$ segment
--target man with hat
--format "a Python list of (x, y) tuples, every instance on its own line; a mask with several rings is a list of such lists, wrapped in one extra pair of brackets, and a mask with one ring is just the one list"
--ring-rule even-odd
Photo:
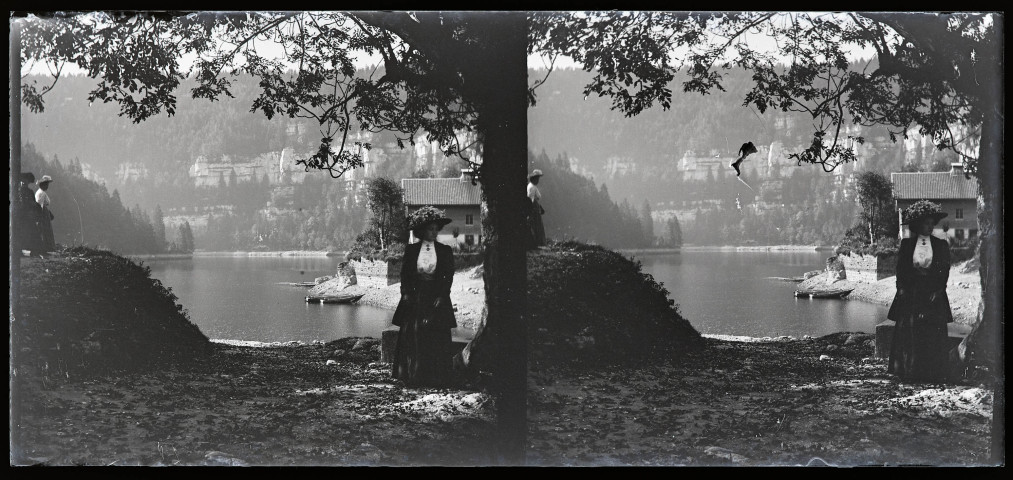
[(903, 211), (903, 221), (910, 226), (911, 236), (901, 241), (897, 257), (896, 294), (887, 316), (896, 322), (888, 367), (888, 371), (906, 380), (925, 381), (946, 381), (949, 377), (949, 352), (947, 324), (953, 320), (946, 288), (950, 267), (949, 245), (946, 241), (931, 235), (934, 227), (940, 219), (948, 216), (939, 205), (927, 200), (920, 200)]
[(19, 192), (20, 200), (20, 206), (18, 222), (18, 231), (16, 239), (21, 250), (28, 250), (30, 256), (39, 255), (42, 250), (42, 240), (38, 224), (41, 213), (39, 206), (35, 200), (35, 196), (29, 185), (36, 182), (33, 172), (21, 172)]
[(48, 175), (44, 175), (38, 182), (39, 189), (35, 193), (35, 200), (40, 208), (38, 220), (42, 246), (44, 252), (51, 252), (56, 250), (55, 241), (51, 222), (54, 217), (50, 208), (50, 199), (47, 192), (49, 186), (53, 179)]
[(542, 219), (542, 215), (546, 212), (540, 205), (541, 196), (540, 191), (537, 186), (543, 173), (540, 169), (534, 169), (529, 176), (529, 182), (527, 186), (527, 196), (530, 201), (530, 207), (528, 213), (528, 219), (530, 234), (530, 248), (536, 248), (545, 244), (545, 238), (544, 225)]

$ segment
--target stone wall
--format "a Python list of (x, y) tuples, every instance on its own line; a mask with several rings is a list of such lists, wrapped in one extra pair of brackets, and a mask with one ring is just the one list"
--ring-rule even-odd
[(850, 254), (838, 256), (843, 261), (846, 278), (851, 281), (873, 283), (884, 278), (896, 275), (896, 256), (894, 255), (883, 257), (878, 257), (874, 255), (863, 255)]
[(400, 282), (400, 274), (402, 262), (400, 259), (387, 261), (362, 259), (360, 260), (350, 260), (349, 264), (354, 270), (354, 274), (358, 285), (371, 288), (383, 288), (389, 285)]

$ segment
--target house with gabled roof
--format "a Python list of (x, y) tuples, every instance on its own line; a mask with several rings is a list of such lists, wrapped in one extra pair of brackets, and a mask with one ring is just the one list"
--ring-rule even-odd
[(978, 186), (976, 180), (966, 178), (961, 163), (953, 162), (949, 172), (929, 172), (891, 173), (891, 178), (894, 188), (898, 218), (902, 221), (898, 238), (910, 237), (908, 226), (903, 224), (902, 211), (918, 200), (926, 199), (941, 205), (942, 211), (948, 214), (937, 225), (932, 235), (949, 240), (962, 240), (978, 237), (977, 210)]
[[(463, 169), (459, 178), (406, 178), (401, 181), (407, 213), (426, 205), (430, 205), (445, 211), (451, 222), (442, 229), (437, 240), (450, 246), (469, 245), (477, 245), (483, 243), (483, 233), (481, 223), (481, 186), (474, 176), (474, 171), (470, 169)], [(410, 232), (409, 243), (413, 243), (417, 240)]]

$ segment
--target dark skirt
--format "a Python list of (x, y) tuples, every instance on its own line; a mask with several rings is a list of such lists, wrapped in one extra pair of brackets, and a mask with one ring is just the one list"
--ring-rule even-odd
[(540, 204), (537, 200), (532, 203), (528, 218), (530, 234), (530, 246), (533, 247), (544, 246), (546, 241), (545, 237), (545, 233)]
[(45, 252), (51, 252), (56, 250), (54, 235), (51, 220), (51, 213), (48, 207), (42, 209), (41, 213), (39, 217), (38, 226), (41, 237), (41, 250)]
[(395, 357), (392, 366), (392, 373), (394, 377), (405, 382), (408, 386), (445, 386), (450, 383), (452, 374), (452, 350), (451, 329), (447, 327), (434, 327), (426, 325), (426, 319), (433, 319), (436, 313), (433, 304), (437, 296), (436, 281), (419, 281), (415, 300), (410, 317), (400, 329), (395, 350)]
[[(29, 250), (32, 255), (38, 255), (44, 251), (42, 235), (39, 224), (41, 211), (34, 202), (34, 197), (29, 205), (23, 206), (18, 225), (19, 227), (18, 234), (16, 240), (19, 248), (23, 250)], [(30, 200), (22, 200), (26, 202)]]
[(946, 319), (929, 307), (928, 295), (921, 292), (914, 292), (912, 306), (908, 313), (896, 320), (893, 336), (888, 368), (888, 372), (895, 374), (905, 380), (931, 382), (944, 382), (948, 380), (949, 360), (949, 343)]

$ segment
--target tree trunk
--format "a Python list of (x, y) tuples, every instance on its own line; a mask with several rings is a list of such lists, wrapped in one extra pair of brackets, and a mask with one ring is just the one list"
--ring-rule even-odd
[(995, 97), (997, 103), (984, 102), (996, 106), (984, 115), (978, 166), (978, 220), (980, 232), (979, 260), (983, 307), (978, 314), (978, 322), (968, 340), (972, 357), (976, 363), (987, 366), (992, 372), (995, 383), (994, 388), (992, 437), (992, 461), (1000, 463), (1004, 462), (1004, 337), (1004, 326), (1003, 297), (1004, 293), (1003, 206), (1002, 123), (1003, 113), (997, 110), (1003, 106), (1001, 90)]
[(20, 421), (22, 410), (22, 401), (20, 376), (17, 370), (21, 339), (19, 326), (20, 274), (21, 246), (18, 238), (21, 209), (20, 181), (21, 167), (21, 93), (20, 89), (21, 77), (21, 20), (12, 20), (9, 25), (9, 82), (10, 88), (9, 111), (10, 184), (9, 193), (9, 296), (10, 380), (10, 410), (9, 421), (10, 443), (10, 458), (12, 466), (24, 462)]
[(468, 84), (478, 86), (479, 109), (478, 130), (483, 139), (483, 161), (480, 171), (483, 196), (488, 208), (485, 236), (484, 277), (488, 315), (486, 322), (465, 352), (480, 354), (480, 366), (488, 365), (492, 370), (496, 394), (500, 441), (499, 462), (513, 465), (523, 464), (526, 434), (527, 334), (525, 315), (526, 305), (526, 252), (525, 185), (527, 170), (527, 129), (526, 22), (524, 13), (512, 12), (487, 18), (490, 48), (484, 64), (475, 66)]
[[(1003, 215), (1003, 141), (1004, 121), (1003, 66), (999, 63), (985, 68), (976, 75), (982, 84), (980, 104), (985, 105), (977, 167), (978, 190), (977, 213), (980, 234), (979, 257), (979, 268), (982, 291), (982, 303), (974, 329), (965, 340), (971, 363), (988, 367), (994, 381), (991, 458), (995, 464), (1004, 464), (1004, 399), (1005, 395), (1004, 366), (1004, 257), (1003, 240), (1004, 236)], [(1002, 31), (1002, 16), (995, 16), (997, 33)], [(1002, 59), (1002, 45), (1000, 40), (997, 44), (998, 52), (993, 58)]]

